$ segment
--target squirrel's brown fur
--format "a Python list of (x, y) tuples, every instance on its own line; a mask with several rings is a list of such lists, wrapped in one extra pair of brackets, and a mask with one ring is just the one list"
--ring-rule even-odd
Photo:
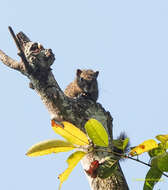
[(76, 79), (67, 86), (64, 92), (66, 96), (71, 97), (69, 98), (74, 98), (85, 97), (91, 99), (95, 101), (97, 101), (98, 97), (98, 90), (97, 77), (99, 73), (98, 71), (94, 72), (93, 70), (83, 70), (77, 69), (76, 75)]

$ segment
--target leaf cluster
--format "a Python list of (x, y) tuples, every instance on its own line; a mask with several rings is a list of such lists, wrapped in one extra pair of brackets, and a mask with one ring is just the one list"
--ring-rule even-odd
[[(62, 173), (58, 177), (60, 181), (59, 189), (60, 189), (64, 181), (68, 179), (69, 175), (81, 159), (86, 155), (91, 152), (106, 152), (107, 154), (103, 161), (97, 160), (92, 161), (89, 168), (85, 172), (93, 178), (98, 177), (104, 179), (109, 177), (114, 174), (118, 166), (118, 163), (121, 158), (129, 158), (150, 166), (150, 168), (146, 176), (143, 190), (152, 190), (157, 182), (161, 180), (162, 175), (165, 175), (164, 172), (168, 172), (168, 135), (157, 135), (156, 139), (160, 141), (159, 143), (152, 139), (146, 140), (137, 146), (132, 148), (128, 154), (127, 151), (128, 151), (129, 139), (122, 133), (119, 138), (115, 139), (109, 144), (108, 135), (105, 129), (101, 123), (95, 119), (92, 118), (87, 121), (84, 126), (86, 134), (79, 129), (71, 123), (64, 121), (60, 123), (53, 120), (51, 121), (52, 129), (66, 140), (51, 140), (43, 141), (39, 143), (34, 145), (30, 148), (26, 154), (31, 157), (37, 156), (48, 155), (46, 154), (65, 152), (75, 150), (68, 158), (66, 161), (69, 167)], [(150, 165), (138, 160), (131, 158), (144, 153), (148, 152), (150, 159)]]
[[(105, 129), (100, 122), (95, 119), (89, 119), (85, 124), (85, 128), (87, 135), (71, 123), (64, 121), (60, 123), (53, 120), (51, 121), (52, 129), (66, 140), (51, 140), (43, 141), (32, 146), (25, 155), (32, 157), (45, 155), (53, 153), (65, 152), (75, 150), (75, 152), (70, 155), (66, 161), (69, 167), (62, 173), (58, 177), (60, 181), (59, 190), (61, 187), (63, 182), (68, 179), (69, 175), (77, 164), (84, 156), (92, 151), (101, 151), (100, 147), (107, 149), (108, 145), (109, 147), (108, 135)], [(114, 170), (116, 166), (116, 161), (109, 158), (102, 163), (100, 163), (97, 160), (92, 162), (89, 169), (85, 172), (92, 177), (97, 177), (105, 178), (110, 176)], [(123, 145), (120, 141), (115, 141), (116, 146), (122, 150), (126, 145), (126, 141)]]
[(139, 155), (143, 153), (148, 152), (150, 159), (151, 166), (145, 178), (145, 182), (144, 185), (143, 190), (151, 190), (153, 189), (155, 184), (160, 181), (162, 176), (165, 173), (163, 172), (168, 172), (168, 151), (167, 153), (168, 145), (168, 135), (158, 135), (157, 134), (156, 139), (160, 141), (158, 144), (155, 140), (151, 139), (145, 141), (132, 149), (129, 154), (132, 156), (134, 156)]

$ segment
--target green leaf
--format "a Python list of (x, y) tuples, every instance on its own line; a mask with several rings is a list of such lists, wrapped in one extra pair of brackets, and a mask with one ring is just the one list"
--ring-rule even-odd
[(95, 145), (104, 147), (108, 147), (108, 135), (105, 129), (101, 123), (95, 119), (91, 119), (87, 121), (85, 125), (85, 128), (88, 135)]
[(123, 140), (121, 139), (113, 140), (112, 142), (115, 147), (122, 150), (126, 150), (125, 149), (129, 141), (129, 138), (127, 138)]
[(155, 138), (159, 140), (160, 142), (165, 143), (168, 141), (168, 134), (166, 135), (157, 135)]
[(123, 149), (124, 151), (127, 146), (129, 142), (129, 138), (125, 138), (123, 142)]
[(84, 146), (82, 145), (88, 145), (89, 143), (88, 138), (84, 132), (83, 132), (74, 125), (68, 122), (64, 121), (59, 124), (57, 123), (53, 120), (51, 122), (53, 130), (58, 134), (65, 138), (65, 139), (73, 144)]
[(151, 167), (148, 172), (146, 176), (144, 185), (143, 190), (153, 190), (154, 186), (160, 179), (162, 175), (162, 172), (160, 171), (155, 167)]
[(164, 172), (168, 172), (168, 153), (167, 152), (163, 154), (158, 156), (154, 157), (151, 162), (152, 166), (153, 166), (157, 167), (160, 171)]
[(63, 173), (58, 176), (60, 177), (58, 177), (60, 181), (59, 190), (60, 190), (62, 185), (65, 180), (67, 180), (70, 174), (74, 168), (78, 163), (86, 154), (86, 153), (82, 151), (78, 151), (74, 153), (69, 156), (67, 160), (68, 166), (68, 167)]
[(166, 142), (165, 145), (165, 149), (168, 149), (168, 142)]
[(155, 148), (149, 151), (148, 153), (151, 158), (156, 156), (161, 155), (164, 153), (165, 153), (165, 149), (158, 147), (159, 148)]
[(39, 143), (34, 145), (30, 148), (26, 154), (26, 155), (31, 157), (34, 156), (40, 156), (49, 154), (54, 153), (65, 152), (75, 149), (76, 147), (72, 144), (68, 142), (60, 140), (48, 140), (40, 142)]
[(117, 169), (118, 161), (113, 159), (109, 159), (103, 162), (103, 163), (99, 165), (97, 176), (98, 174), (98, 178), (99, 177), (103, 179), (110, 177), (116, 170)]

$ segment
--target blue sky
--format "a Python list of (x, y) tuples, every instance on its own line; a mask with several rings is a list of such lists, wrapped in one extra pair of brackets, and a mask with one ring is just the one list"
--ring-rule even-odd
[[(52, 68), (56, 78), (62, 89), (64, 89), (68, 83), (74, 79), (76, 68), (85, 69), (89, 68), (101, 71), (98, 78), (100, 94), (98, 101), (108, 110), (109, 110), (114, 118), (114, 136), (116, 137), (121, 131), (125, 131), (131, 139), (132, 146), (136, 145), (145, 140), (150, 138), (154, 138), (157, 134), (168, 134), (168, 121), (167, 117), (168, 109), (168, 90), (167, 86), (168, 76), (168, 1), (144, 0), (139, 1), (123, 0), (118, 1), (108, 0), (101, 1), (99, 0), (72, 0), (24, 1), (18, 0), (12, 1), (6, 0), (1, 2), (1, 10), (0, 15), (1, 19), (0, 48), (14, 58), (19, 60), (14, 42), (13, 42), (7, 28), (10, 24), (16, 32), (23, 31), (34, 41), (40, 42), (47, 48), (51, 48), (56, 56), (56, 61)], [(28, 88), (29, 81), (19, 73), (8, 68), (0, 63), (0, 78), (1, 84), (0, 105), (0, 120), (1, 126), (0, 141), (1, 145), (0, 170), (1, 181), (0, 185), (0, 189), (7, 190), (11, 189), (18, 190), (22, 189), (26, 190), (33, 189), (37, 189), (44, 190), (48, 189), (53, 190), (57, 189), (59, 182), (57, 177), (67, 166), (65, 161), (68, 154), (52, 155), (34, 158), (29, 158), (25, 156), (27, 149), (34, 144), (42, 140), (59, 138), (52, 130), (50, 126), (50, 118), (48, 113), (37, 94), (32, 90)], [(143, 186), (143, 180), (149, 168), (133, 161), (129, 160), (121, 163), (125, 175), (131, 190), (141, 190)], [(89, 185), (79, 164), (72, 173), (70, 177), (63, 185), (62, 189), (74, 189), (89, 190)], [(163, 181), (158, 184), (154, 189), (166, 189), (168, 185), (167, 179), (163, 177)], [(149, 159), (148, 155), (139, 156), (147, 162)]]

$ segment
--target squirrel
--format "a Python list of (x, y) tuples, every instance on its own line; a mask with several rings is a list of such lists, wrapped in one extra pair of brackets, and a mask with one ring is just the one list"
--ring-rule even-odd
[(69, 84), (66, 88), (64, 92), (65, 95), (71, 98), (79, 98), (81, 97), (90, 99), (96, 102), (98, 98), (98, 86), (97, 79), (99, 72), (99, 71), (94, 72), (93, 70), (83, 70), (77, 69), (76, 73), (76, 77), (74, 81)]

